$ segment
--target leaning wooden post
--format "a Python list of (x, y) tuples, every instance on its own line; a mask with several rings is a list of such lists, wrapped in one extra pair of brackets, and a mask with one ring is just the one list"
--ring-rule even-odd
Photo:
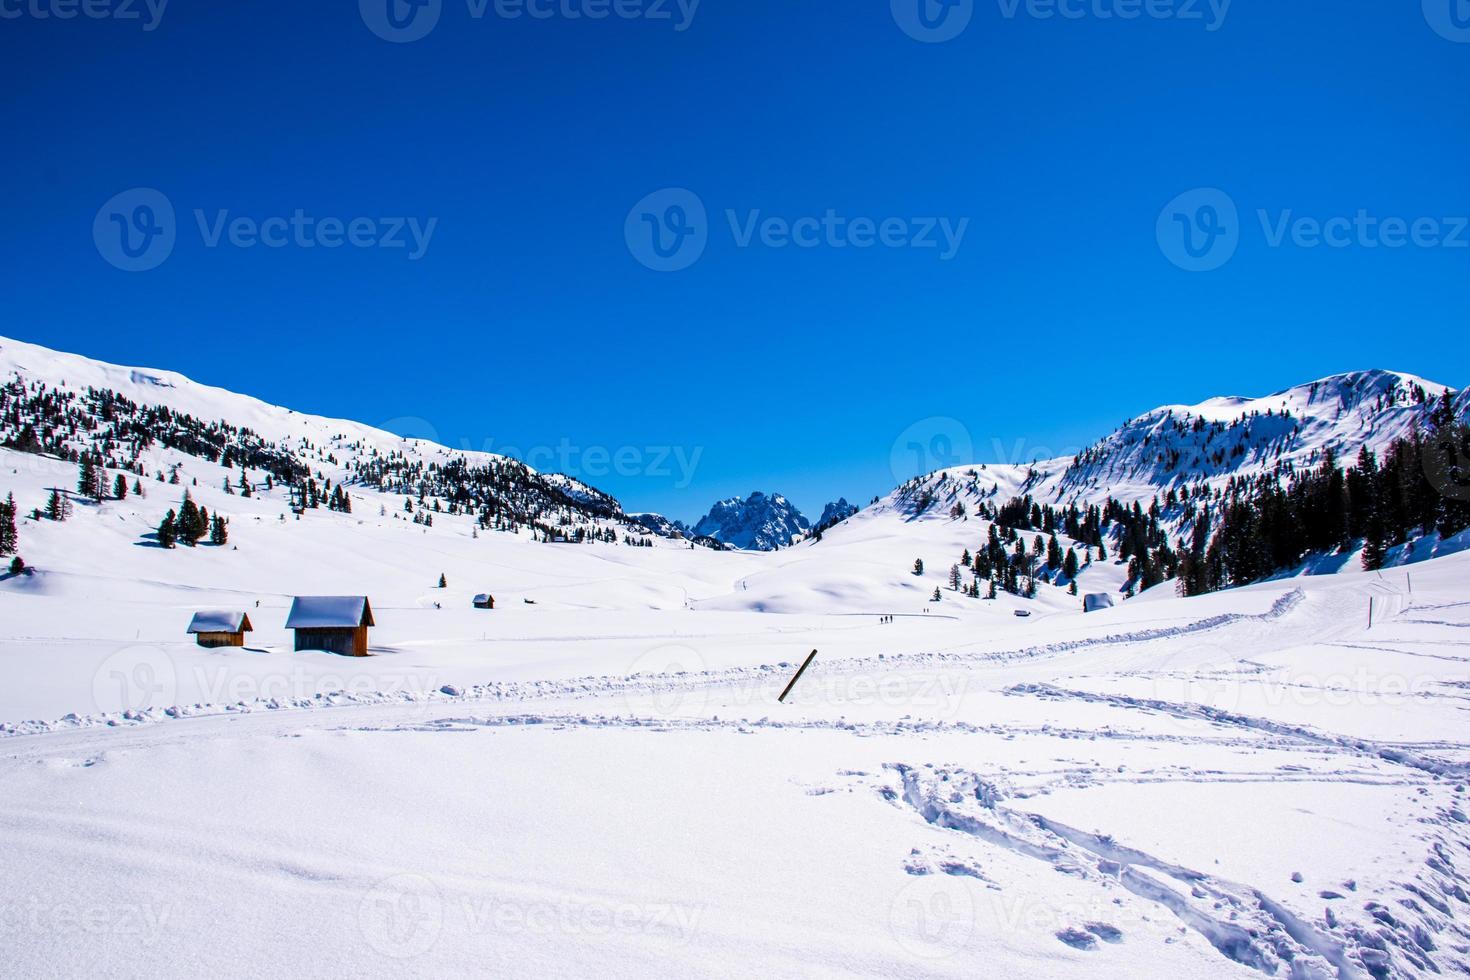
[(808, 656), (781, 694), (778, 699), (779, 702), (783, 703), (795, 685), (799, 680), (818, 652), (814, 649)]
[(1373, 600), (1371, 596), (1369, 599), (1368, 614), (1368, 624), (1367, 628), (1371, 630), (1372, 626), (1373, 610)]

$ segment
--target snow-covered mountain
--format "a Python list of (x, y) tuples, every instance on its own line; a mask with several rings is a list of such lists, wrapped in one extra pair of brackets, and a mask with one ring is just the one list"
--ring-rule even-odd
[(1339, 461), (1349, 465), (1363, 445), (1380, 455), (1388, 445), (1422, 427), (1441, 397), (1449, 391), (1458, 417), (1470, 417), (1470, 389), (1460, 391), (1405, 373), (1371, 370), (1331, 376), (1261, 397), (1218, 396), (1195, 405), (1163, 405), (1130, 420), (1077, 455), (1025, 464), (971, 464), (947, 468), (915, 479), (899, 489), (892, 500), (910, 510), (990, 501), (998, 504), (1022, 495), (1057, 506), (1100, 504), (1111, 498), (1125, 503), (1148, 502), (1182, 486), (1220, 488), (1232, 479), (1279, 471), (1288, 475), (1317, 466), (1330, 449)]
[[(1283, 467), (1289, 471), (1317, 465), (1329, 449), (1341, 460), (1351, 460), (1363, 445), (1377, 453), (1421, 424), (1447, 387), (1406, 373), (1371, 370), (1335, 375), (1258, 398), (1216, 397), (1194, 405), (1162, 406), (1130, 420), (1059, 469), (1057, 464), (1037, 464), (1049, 474), (1037, 485), (1061, 503), (1093, 501), (1110, 495), (1117, 499), (1145, 499), (1158, 491), (1186, 484), (1210, 484)], [(1470, 411), (1470, 390), (1456, 395), (1459, 415)]]
[(859, 508), (855, 505), (851, 504), (843, 497), (834, 502), (830, 502), (824, 507), (821, 517), (813, 526), (813, 530), (821, 530), (833, 526), (858, 512)]
[(772, 551), (786, 546), (810, 529), (810, 523), (793, 504), (778, 492), (770, 495), (757, 491), (744, 500), (734, 497), (717, 502), (706, 516), (692, 528), (694, 535), (712, 538), (730, 546), (745, 550)]
[[(562, 541), (692, 540), (744, 550), (772, 552), (808, 535), (814, 527), (783, 495), (759, 493), (718, 502), (694, 528), (653, 514), (627, 515), (615, 498), (568, 476), (540, 473), (510, 457), (451, 449), (350, 421), (310, 416), (190, 380), (174, 372), (116, 366), (0, 337), (0, 445), (74, 462), (80, 454), (97, 454), (110, 482), (116, 475), (171, 480), (177, 470), (199, 483), (243, 495), (273, 492), (296, 511), (330, 506), (336, 488), (373, 493), (367, 505), (423, 524), (440, 515), (467, 517), (483, 530), (527, 530), (540, 539)], [(1194, 405), (1166, 405), (1133, 418), (1077, 456), (1023, 465), (971, 464), (919, 477), (885, 497), (878, 512), (899, 536), (912, 534), (911, 518), (996, 506), (1027, 495), (1044, 505), (1150, 502), (1182, 487), (1217, 489), (1233, 478), (1276, 471), (1289, 474), (1316, 466), (1329, 450), (1346, 462), (1364, 445), (1377, 452), (1422, 424), (1447, 387), (1412, 375), (1374, 370), (1333, 376), (1258, 398), (1219, 397)], [(844, 499), (828, 504), (815, 527), (825, 530), (851, 519), (858, 510)], [(1470, 415), (1470, 392), (1457, 393), (1455, 411)]]
[(584, 539), (665, 532), (665, 528), (630, 521), (615, 498), (570, 476), (540, 473), (516, 459), (497, 454), (457, 450), (351, 421), (310, 416), (223, 389), (200, 384), (176, 372), (123, 367), (0, 337), (0, 446), (72, 460), (95, 453), (104, 467), (144, 478), (171, 474), (187, 459), (203, 463), (214, 484), (228, 483), (247, 496), (274, 487), (291, 487), (293, 509), (311, 509), (328, 501), (333, 485), (361, 487), (404, 498), (393, 502), (396, 509), (477, 516), (486, 529), (532, 528), (549, 537)]
[(641, 526), (662, 537), (671, 538), (681, 538), (686, 536), (687, 528), (682, 522), (670, 519), (660, 514), (654, 513), (639, 513), (626, 515), (629, 521)]

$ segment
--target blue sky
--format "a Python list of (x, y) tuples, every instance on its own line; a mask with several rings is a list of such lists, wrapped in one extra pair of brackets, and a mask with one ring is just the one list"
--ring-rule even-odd
[[(1464, 0), (1259, 2), (1064, 0), (1065, 18), (1047, 0), (963, 0), (951, 11), (921, 0), (702, 0), (618, 0), (627, 16), (573, 17), (599, 0), (536, 0), (539, 18), (471, 0), (438, 0), (437, 22), (418, 40), (388, 41), (387, 0), (299, 5), (169, 3), (95, 8), (117, 16), (58, 18), (62, 0), (0, 0), (0, 131), (5, 133), (0, 333), (116, 361), (165, 367), (305, 411), (393, 424), (456, 446), (515, 450), (613, 491), (630, 507), (695, 518), (718, 496), (780, 490), (812, 513), (838, 495), (865, 502), (926, 461), (1018, 460), (1075, 449), (1148, 407), (1225, 393), (1258, 394), (1341, 370), (1389, 366), (1462, 387), (1470, 378), (1470, 246), (1456, 217), (1470, 215), (1470, 12)], [(151, 250), (164, 217), (136, 189), (155, 189), (173, 212), (171, 247), (153, 268), (127, 272), (120, 234)], [(393, 3), (411, 33), (436, 11)], [(653, 231), (688, 248), (663, 261), (651, 247)], [(1314, 246), (1313, 221), (1327, 225), (1333, 244)]]

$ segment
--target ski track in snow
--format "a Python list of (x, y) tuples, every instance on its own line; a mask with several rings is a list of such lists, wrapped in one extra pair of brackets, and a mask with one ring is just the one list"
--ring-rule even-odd
[[(1421, 972), (1470, 971), (1470, 931), (1464, 924), (1470, 880), (1454, 866), (1451, 851), (1470, 852), (1465, 835), (1446, 836), (1445, 830), (1465, 825), (1447, 820), (1429, 843), (1425, 866), (1417, 881), (1399, 884), (1396, 896), (1367, 896), (1360, 915), (1344, 904), (1341, 912), (1327, 911), (1328, 928), (1318, 928), (1257, 887), (1231, 881), (1172, 863), (1103, 835), (1086, 832), (1040, 815), (1013, 810), (1001, 805), (1002, 789), (965, 770), (893, 763), (890, 768), (901, 777), (901, 797), (926, 823), (1041, 862), (1063, 873), (1103, 884), (1115, 883), (1174, 915), (1226, 958), (1270, 976), (1359, 978), (1397, 975), (1390, 950)], [(1076, 946), (1082, 929), (1057, 934), (1060, 941)]]
[(1470, 765), (1409, 753), (1399, 746), (1380, 745), (1367, 740), (1315, 732), (1304, 727), (1287, 725), (1260, 718), (1254, 718), (1205, 705), (1101, 694), (1065, 689), (1042, 683), (1027, 683), (1009, 687), (1006, 693), (1064, 700), (1070, 699), (1159, 712), (1181, 719), (1196, 719), (1227, 727), (1246, 729), (1371, 756), (1433, 774), (1454, 778), (1463, 778), (1470, 774)]

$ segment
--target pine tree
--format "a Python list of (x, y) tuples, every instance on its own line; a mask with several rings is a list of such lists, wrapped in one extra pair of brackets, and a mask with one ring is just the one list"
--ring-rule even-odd
[(85, 498), (101, 501), (103, 494), (103, 476), (91, 453), (84, 453), (81, 457), (77, 490)]
[(8, 494), (5, 502), (0, 505), (0, 555), (14, 554), (18, 549), (18, 535), (16, 521), (16, 505), (12, 494)]
[(211, 544), (215, 546), (222, 546), (226, 544), (228, 540), (227, 520), (216, 514), (211, 521), (209, 539)]
[(114, 482), (113, 493), (113, 497), (119, 501), (125, 500), (128, 494), (128, 486), (126, 478), (123, 474), (119, 473)]
[(201, 522), (200, 511), (186, 489), (175, 524), (177, 536), (186, 546), (193, 547), (203, 537), (205, 532), (200, 527)]
[(441, 590), (447, 588), (447, 580), (445, 575), (442, 572), (439, 581), (438, 586)]
[(71, 510), (70, 501), (57, 489), (53, 489), (48, 500), (46, 511), (47, 518), (56, 522), (63, 522), (70, 516)]
[(940, 589), (936, 587), (933, 594), (932, 599), (933, 602), (938, 602), (942, 601), (942, 595)]
[(922, 559), (916, 559), (913, 568), (913, 574), (917, 576), (924, 576), (924, 564)]
[(159, 525), (157, 531), (157, 539), (160, 546), (165, 549), (174, 549), (177, 540), (176, 523), (176, 516), (174, 511), (170, 509)]

